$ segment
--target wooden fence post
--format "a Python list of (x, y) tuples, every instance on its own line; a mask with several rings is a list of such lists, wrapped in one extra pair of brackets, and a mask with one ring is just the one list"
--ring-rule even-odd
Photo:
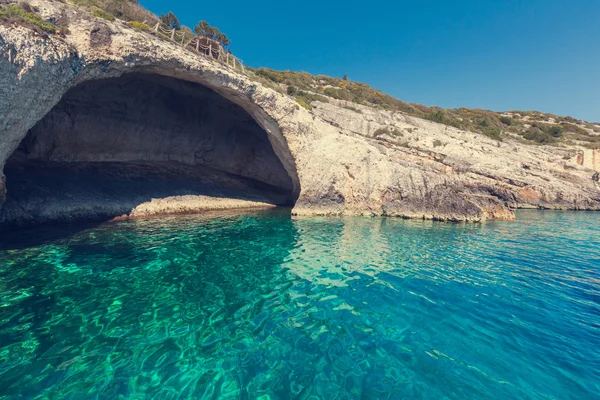
[(183, 46), (184, 44), (185, 34), (185, 30), (182, 35), (181, 45)]
[(155, 26), (153, 30), (154, 30), (155, 34), (159, 34), (158, 33), (160, 22), (158, 22)]
[(236, 66), (236, 59), (237, 58), (233, 57), (233, 67), (235, 70)]
[(226, 56), (226, 64), (229, 65), (229, 54), (227, 51)]
[(199, 52), (199, 50), (200, 42), (198, 36), (196, 39), (196, 51)]
[(173, 29), (171, 35), (171, 41), (175, 41), (175, 29)]
[(208, 54), (211, 58), (212, 56), (212, 43), (210, 43), (209, 46), (209, 50)]

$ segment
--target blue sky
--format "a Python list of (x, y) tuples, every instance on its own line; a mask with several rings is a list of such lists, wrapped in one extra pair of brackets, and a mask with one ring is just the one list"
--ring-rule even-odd
[(234, 0), (209, 2), (140, 0), (141, 4), (158, 15), (173, 10), (183, 24), (193, 27), (199, 20), (204, 19), (227, 34), (232, 41), (231, 50), (248, 65), (282, 70), (286, 69), (340, 77), (347, 74), (351, 80), (363, 82), (405, 101), (451, 108), (463, 106), (503, 111), (513, 109), (542, 111), (600, 122), (600, 0), (508, 0), (504, 1), (482, 0), (341, 1), (240, 1)]

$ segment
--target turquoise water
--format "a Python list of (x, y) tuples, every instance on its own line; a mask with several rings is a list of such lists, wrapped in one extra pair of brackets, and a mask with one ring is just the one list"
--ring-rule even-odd
[(523, 211), (517, 221), (465, 225), (382, 218), (292, 218), (284, 210), (212, 217), (196, 216), (30, 230), (2, 237), (0, 248), (0, 399), (58, 399), (179, 399), (192, 398), (215, 399), (377, 399), (381, 398), (460, 399), (600, 399), (600, 213)]

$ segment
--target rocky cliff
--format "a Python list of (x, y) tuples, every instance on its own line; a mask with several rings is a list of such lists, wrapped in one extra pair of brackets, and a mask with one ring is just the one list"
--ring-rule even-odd
[[(483, 136), (403, 114), (356, 105), (350, 110), (345, 102), (314, 103), (311, 111), (299, 106), (294, 99), (260, 83), (253, 76), (145, 32), (138, 32), (122, 21), (109, 22), (92, 17), (86, 12), (59, 2), (33, 1), (43, 19), (68, 19), (68, 35), (41, 35), (26, 27), (0, 24), (0, 151), (2, 220), (5, 225), (62, 219), (106, 218), (115, 215), (198, 210), (217, 207), (229, 198), (232, 207), (260, 204), (293, 205), (295, 214), (316, 215), (364, 214), (467, 221), (514, 217), (513, 209), (521, 207), (600, 210), (600, 186), (594, 173), (598, 166), (591, 155), (573, 147), (529, 145), (510, 139), (499, 142)], [(164, 199), (172, 199), (172, 206), (164, 208)], [(217, 200), (206, 203), (207, 196)]]

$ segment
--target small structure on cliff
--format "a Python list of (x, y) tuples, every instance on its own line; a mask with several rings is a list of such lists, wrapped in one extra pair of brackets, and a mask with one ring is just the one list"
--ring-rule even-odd
[(242, 60), (234, 56), (229, 50), (225, 50), (219, 41), (200, 35), (194, 35), (190, 32), (186, 32), (186, 30), (178, 30), (175, 28), (170, 28), (159, 21), (152, 27), (152, 33), (157, 36), (177, 43), (188, 50), (205, 55), (222, 62), (226, 65), (235, 68), (240, 68), (243, 72), (245, 69)]

